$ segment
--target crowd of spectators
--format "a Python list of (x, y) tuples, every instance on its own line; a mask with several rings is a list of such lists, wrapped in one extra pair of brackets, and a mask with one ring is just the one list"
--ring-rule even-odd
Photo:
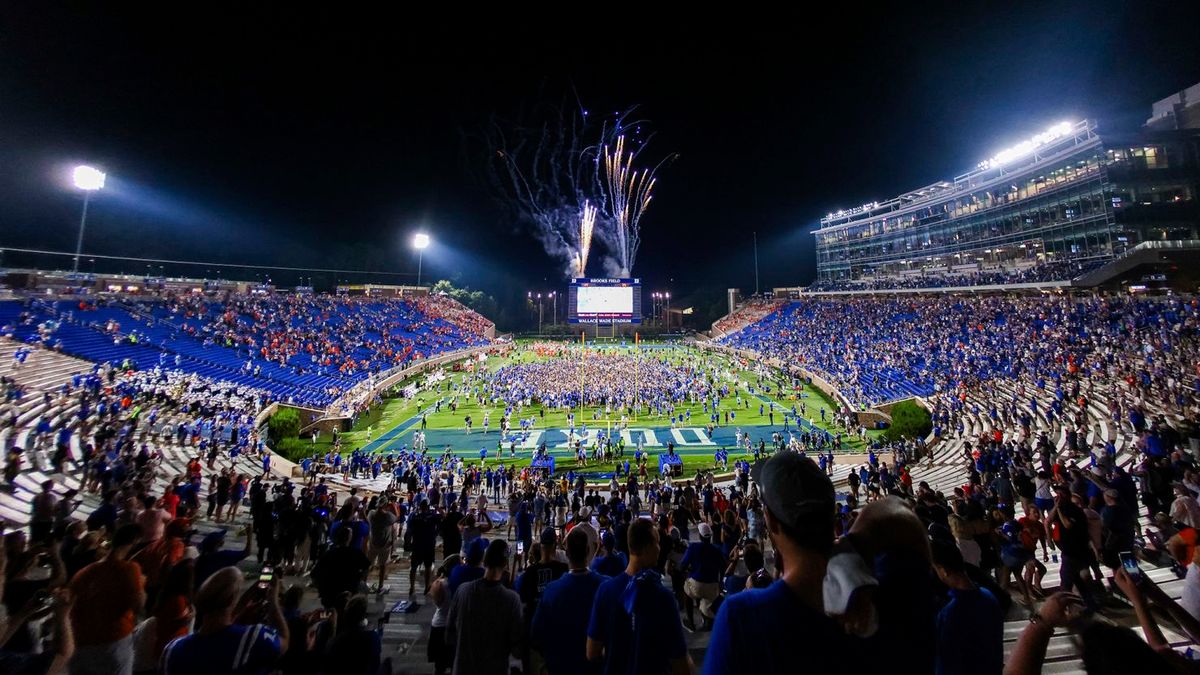
[(1170, 383), (1173, 409), (1181, 407), (1179, 397), (1194, 388), (1199, 304), (1194, 299), (1079, 296), (957, 298), (937, 296), (878, 298), (808, 298), (792, 302), (767, 317), (719, 341), (727, 346), (748, 350), (811, 370), (828, 380), (858, 407), (913, 395), (929, 395), (995, 378), (1014, 378), (1024, 374), (1050, 387), (1073, 370), (1083, 370), (1141, 384), (1159, 378)]
[[(244, 350), (253, 357), (285, 364), (289, 363), (320, 372), (351, 374), (362, 371), (377, 371), (400, 365), (412, 358), (423, 358), (452, 347), (483, 342), (482, 331), (468, 330), (463, 327), (483, 322), (467, 320), (474, 313), (447, 298), (410, 300), (294, 294), (272, 296), (231, 295), (218, 304), (191, 296), (179, 296), (167, 305), (168, 318), (189, 334), (229, 348)], [(463, 325), (447, 320), (444, 316), (452, 316)], [(189, 320), (194, 317), (203, 322), (200, 326)], [(437, 315), (426, 314), (423, 309), (434, 311)]]
[(426, 316), (437, 319), (442, 319), (458, 327), (464, 332), (476, 335), (487, 335), (489, 331), (494, 331), (495, 323), (454, 299), (444, 294), (433, 294), (426, 296), (418, 296), (413, 301), (417, 308)]
[(713, 325), (714, 330), (720, 334), (726, 334), (758, 320), (774, 311), (784, 303), (780, 300), (754, 298), (744, 303), (728, 315), (716, 321)]
[[(1086, 296), (803, 300), (788, 305), (728, 339), (735, 346), (819, 372), (858, 402), (878, 401), (883, 381), (929, 387), (935, 453), (945, 442), (957, 479), (930, 484), (923, 445), (905, 440), (889, 466), (877, 446), (841, 495), (842, 478), (799, 451), (780, 448), (756, 466), (739, 460), (727, 485), (704, 475), (673, 482), (630, 474), (603, 491), (560, 475), (503, 473), (414, 450), (394, 460), (390, 487), (376, 494), (337, 493), (315, 472), (296, 483), (269, 478), (269, 458), (245, 423), (262, 400), (257, 390), (163, 370), (131, 373), (101, 365), (44, 395), (48, 410), (72, 410), (24, 430), (5, 462), (50, 475), (76, 475), (97, 506), (85, 514), (49, 480), (31, 501), (28, 527), (4, 534), (0, 659), (4, 672), (345, 673), (372, 675), (388, 665), (366, 595), (387, 593), (388, 566), (408, 565), (411, 595), (433, 603), (427, 657), (435, 673), (542, 673), (684, 673), (694, 669), (688, 633), (707, 633), (704, 673), (881, 670), (926, 673), (1040, 673), (1056, 629), (1068, 628), (1076, 639), (1052, 650), (1078, 650), (1088, 672), (1193, 672), (1180, 650), (1200, 638), (1200, 565), (1193, 559), (1200, 517), (1197, 302), (1191, 299)], [(222, 529), (197, 539), (196, 524), (204, 521), (243, 524), (244, 546), (227, 547)], [(16, 380), (5, 380), (3, 425), (16, 425), (12, 409), (30, 395)], [(1094, 397), (1103, 394), (1110, 432), (1089, 433)], [(1029, 617), (1005, 657), (1005, 621), (1014, 615)], [(308, 574), (314, 590), (281, 584), (283, 574)], [(988, 421), (977, 434), (963, 433), (965, 416)], [(168, 448), (189, 458), (182, 471), (164, 459)], [(1177, 584), (1149, 571), (1162, 568), (1182, 575)], [(1104, 617), (1136, 622), (1141, 635)]]
[(266, 389), (276, 400), (326, 407), (367, 378), (441, 353), (489, 343), (490, 322), (445, 296), (415, 300), (294, 294), (259, 295), (226, 293), (215, 297), (166, 293), (160, 297), (85, 299), (71, 302), (11, 301), (0, 303), (0, 317), (4, 335), (96, 361), (109, 361), (130, 368), (147, 368), (158, 365), (202, 374), (216, 380), (233, 381)]

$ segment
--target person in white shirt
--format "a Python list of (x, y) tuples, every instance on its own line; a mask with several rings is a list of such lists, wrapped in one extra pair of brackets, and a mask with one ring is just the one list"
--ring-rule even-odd
[(1200, 505), (1191, 491), (1182, 483), (1178, 482), (1173, 485), (1176, 497), (1171, 507), (1170, 515), (1172, 520), (1192, 528), (1200, 527)]

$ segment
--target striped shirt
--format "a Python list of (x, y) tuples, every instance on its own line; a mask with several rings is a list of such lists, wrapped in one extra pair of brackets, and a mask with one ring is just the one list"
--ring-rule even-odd
[(217, 633), (205, 635), (195, 634), (176, 639), (167, 645), (162, 655), (161, 666), (161, 675), (264, 675), (272, 670), (281, 653), (280, 636), (274, 628), (261, 624), (246, 625), (234, 624)]

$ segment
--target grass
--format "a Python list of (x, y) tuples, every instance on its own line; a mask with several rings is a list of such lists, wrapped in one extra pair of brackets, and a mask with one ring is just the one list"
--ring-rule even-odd
[[(459, 394), (457, 410), (451, 412), (446, 404), (440, 412), (432, 412), (432, 405), (440, 397), (447, 402), (457, 394), (451, 390), (450, 383), (460, 383), (465, 373), (447, 371), (447, 376), (434, 391), (427, 390), (410, 400), (400, 397), (389, 398), (356, 421), (351, 430), (341, 434), (343, 451), (364, 446), (418, 414), (422, 405), (427, 406), (427, 430), (459, 430), (464, 428), (464, 416), (471, 415), (475, 430), (469, 447), (452, 447), (452, 452), (478, 462), (479, 443), (486, 438), (490, 453), (493, 449), (504, 407), (471, 399)], [(665, 358), (676, 365), (689, 358), (702, 357), (705, 368), (717, 374), (735, 373), (737, 383), (745, 382), (761, 393), (758, 375), (730, 357), (692, 349), (679, 348), (671, 350), (647, 349), (642, 358)], [(721, 404), (722, 422), (726, 410), (736, 410), (736, 420), (731, 422), (757, 441), (762, 437), (769, 445), (771, 432), (767, 404), (738, 384), (738, 392), (749, 405), (737, 406), (735, 396), (724, 397)], [(836, 432), (831, 424), (821, 424), (821, 410), (830, 420), (835, 406), (816, 387), (804, 386), (799, 399), (790, 392), (782, 398), (776, 388), (777, 380), (763, 381), (774, 391), (765, 398), (787, 409), (803, 400), (807, 407), (807, 417), (813, 419), (817, 426)], [(537, 415), (537, 429), (568, 428), (567, 411), (533, 406), (522, 411), (522, 416)], [(713, 468), (713, 448), (680, 449), (686, 474), (700, 468)], [(518, 349), (506, 356), (489, 358), (485, 367), (493, 371), (512, 363), (546, 360), (530, 351)], [(617, 427), (620, 413), (606, 421), (602, 409), (599, 420), (594, 419), (595, 407), (589, 407), (576, 419), (585, 421), (590, 428)], [(708, 422), (708, 413), (699, 404), (679, 406), (676, 412), (691, 411), (691, 421), (684, 426), (704, 427)], [(669, 427), (667, 415), (638, 416), (631, 424), (653, 427)], [(332, 434), (320, 434), (311, 450), (325, 454), (332, 446)], [(531, 461), (526, 450), (525, 455), (512, 459), (499, 460), (489, 457), (486, 463), (525, 466)], [(864, 452), (865, 444), (856, 437), (843, 439), (843, 452)], [(475, 436), (481, 429), (485, 412), (491, 415), (490, 433), (476, 441)], [(557, 455), (559, 469), (575, 466), (572, 458)], [(412, 433), (420, 427), (414, 425), (396, 440), (411, 442)], [(612, 470), (613, 464), (592, 464), (588, 470)], [(730, 452), (729, 462), (749, 456)], [(775, 422), (780, 423), (783, 410), (775, 408)], [(651, 459), (651, 470), (657, 470), (657, 461)], [(868, 431), (870, 439), (882, 432)], [(627, 447), (627, 455), (632, 460), (632, 451)], [(764, 413), (759, 415), (760, 402)], [(528, 343), (520, 340), (518, 347)], [(399, 385), (407, 386), (412, 380)]]

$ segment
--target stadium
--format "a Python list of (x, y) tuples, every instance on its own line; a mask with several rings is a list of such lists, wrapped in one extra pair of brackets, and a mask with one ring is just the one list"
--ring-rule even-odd
[[(519, 113), (499, 111), (507, 75), (467, 76), (451, 69), (424, 74), (473, 84), (451, 94), (413, 74), (422, 101), (403, 133), (348, 96), (344, 111), (291, 109), (289, 94), (252, 88), (265, 111), (293, 110), (316, 141), (291, 155), (296, 129), (247, 132), (213, 114), (211, 130), (188, 144), (202, 168), (205, 144), (257, 154), (231, 171), (238, 195), (189, 167), (194, 194), (156, 169), (179, 162), (173, 142), (152, 162), (160, 133), (185, 135), (169, 115), (144, 129), (148, 145), (90, 142), (97, 160), (78, 161), (67, 130), (37, 152), (55, 152), (52, 170), (0, 173), (0, 313), (0, 535), (0, 672), (28, 673), (355, 673), (779, 673), (788, 672), (1037, 673), (1192, 672), (1200, 637), (1200, 249), (1200, 83), (1155, 101), (1104, 105), (1100, 92), (1011, 117), (964, 105), (964, 115), (1021, 124), (986, 134), (1011, 141), (976, 159), (964, 133), (928, 152), (885, 124), (838, 160), (804, 173), (777, 138), (742, 156), (805, 196), (804, 209), (876, 191), (896, 197), (787, 218), (787, 228), (740, 224), (768, 218), (754, 196), (773, 180), (704, 154), (711, 147), (652, 124), (642, 106), (589, 110), (573, 81), (564, 95), (512, 96)], [(455, 138), (475, 191), (444, 175), (445, 138)], [(146, 67), (180, 47), (131, 45), (116, 58)], [(912, 155), (874, 171), (857, 159), (879, 151), (876, 142)], [(807, 142), (836, 146), (813, 112), (802, 114)], [(377, 185), (366, 176), (379, 154), (406, 158)], [(227, 96), (232, 86), (216, 81), (171, 90)], [(59, 104), (14, 103), (24, 123)], [(1135, 91), (1179, 87), (1181, 74), (1169, 73)], [(694, 156), (720, 180), (705, 183), (687, 163)], [(371, 72), (347, 90), (374, 91), (381, 71)], [(383, 197), (401, 175), (422, 188)], [(167, 95), (154, 110), (188, 108)], [(235, 212), (253, 201), (260, 223)], [(466, 122), (435, 119), (460, 108)], [(28, 189), (51, 174), (56, 188)]]
[(1194, 240), (1195, 167), (1190, 160), (1198, 151), (1195, 134), (1153, 129), (1153, 117), (1140, 133), (1102, 136), (1094, 121), (1063, 122), (984, 161), (973, 171), (889, 199), (826, 215), (813, 235), (817, 240), (818, 283), (812, 290), (921, 288), (1066, 282), (1077, 278), (1093, 287), (1107, 279), (1105, 272), (1087, 274), (1119, 258), (1154, 249), (1161, 242)]

